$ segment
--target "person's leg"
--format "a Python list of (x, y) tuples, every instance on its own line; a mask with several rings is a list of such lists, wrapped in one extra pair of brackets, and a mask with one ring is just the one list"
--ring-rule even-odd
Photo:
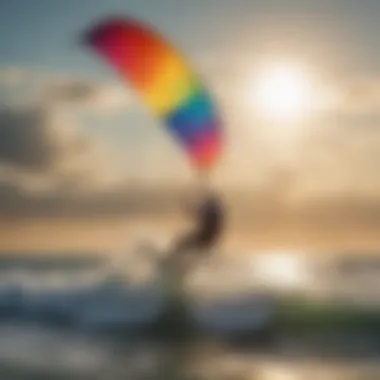
[(174, 269), (175, 270), (179, 269), (177, 267), (181, 266), (184, 261), (185, 256), (187, 257), (190, 251), (196, 248), (199, 234), (196, 232), (192, 232), (179, 238), (177, 242), (176, 241), (170, 251), (167, 255), (163, 262), (163, 266), (170, 270)]
[(173, 248), (172, 250), (173, 254), (178, 255), (196, 248), (199, 244), (200, 240), (200, 233), (197, 231), (193, 231), (188, 234), (183, 236), (175, 243)]
[(174, 244), (173, 248), (165, 260), (165, 265), (167, 268), (178, 269), (182, 267), (190, 268), (195, 266), (196, 264), (210, 256), (214, 249), (217, 239), (217, 234), (213, 231), (210, 230), (206, 231), (195, 231), (182, 237)]

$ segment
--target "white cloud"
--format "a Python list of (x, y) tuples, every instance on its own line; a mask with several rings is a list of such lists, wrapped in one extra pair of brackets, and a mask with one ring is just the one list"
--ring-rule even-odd
[(84, 78), (60, 74), (42, 70), (30, 70), (13, 67), (7, 67), (5, 68), (0, 68), (0, 86), (5, 86), (13, 88), (20, 87), (20, 91), (24, 91), (27, 87), (30, 98), (38, 98), (43, 102), (58, 105), (64, 105), (76, 107), (83, 107), (96, 113), (105, 114), (111, 114), (124, 111), (130, 106), (132, 101), (130, 93), (127, 87), (120, 80), (120, 84), (106, 83), (88, 78)]
[(47, 82), (41, 91), (43, 99), (53, 104), (85, 107), (94, 112), (104, 114), (120, 112), (125, 111), (131, 104), (131, 98), (126, 88), (122, 86), (96, 83), (85, 80), (69, 79), (54, 79)]

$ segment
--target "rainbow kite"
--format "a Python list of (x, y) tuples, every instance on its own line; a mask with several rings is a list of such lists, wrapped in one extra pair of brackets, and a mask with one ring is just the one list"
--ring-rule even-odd
[(154, 114), (165, 122), (169, 130), (180, 142), (197, 168), (202, 171), (208, 171), (214, 167), (221, 153), (221, 126), (216, 110), (208, 92), (194, 72), (190, 68), (182, 56), (154, 31), (134, 19), (109, 19), (90, 29), (85, 36), (85, 41), (101, 56), (112, 65), (125, 79), (131, 83)]

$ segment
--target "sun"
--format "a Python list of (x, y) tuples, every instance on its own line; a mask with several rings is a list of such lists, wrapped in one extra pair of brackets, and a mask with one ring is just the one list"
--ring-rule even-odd
[(249, 95), (255, 107), (257, 112), (260, 116), (273, 121), (294, 121), (306, 115), (310, 109), (311, 80), (306, 71), (295, 65), (276, 65), (262, 70), (257, 76), (253, 82), (250, 95)]

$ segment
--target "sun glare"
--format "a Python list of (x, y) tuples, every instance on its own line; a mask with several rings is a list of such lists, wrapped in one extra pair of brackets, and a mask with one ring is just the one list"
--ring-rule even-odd
[(252, 274), (259, 283), (269, 286), (273, 286), (284, 290), (305, 285), (308, 281), (308, 274), (303, 260), (295, 254), (283, 252), (279, 253), (274, 252), (269, 254), (269, 252), (264, 255), (258, 255), (253, 258), (253, 265)]
[(310, 79), (305, 71), (298, 67), (294, 66), (279, 65), (265, 69), (259, 74), (254, 82), (252, 89), (251, 97), (258, 113), (263, 117), (268, 118), (274, 121), (293, 121), (307, 114), (310, 107), (310, 98), (311, 86)]

